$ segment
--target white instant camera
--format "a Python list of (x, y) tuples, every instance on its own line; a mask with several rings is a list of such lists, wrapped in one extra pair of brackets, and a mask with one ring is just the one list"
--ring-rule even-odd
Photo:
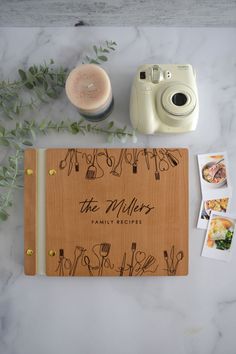
[(146, 64), (139, 67), (132, 87), (130, 102), (130, 116), (133, 127), (142, 133), (149, 134), (153, 134), (157, 132), (170, 133), (182, 133), (196, 130), (197, 125), (199, 110), (198, 96), (196, 82), (196, 75), (191, 65), (187, 64), (179, 65), (181, 64)]

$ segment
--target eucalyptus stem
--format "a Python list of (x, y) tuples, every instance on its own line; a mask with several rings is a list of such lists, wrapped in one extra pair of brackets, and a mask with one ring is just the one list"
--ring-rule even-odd
[(0, 185), (1, 187), (6, 189), (6, 193), (4, 194), (1, 193), (0, 197), (0, 220), (4, 221), (5, 220), (7, 219), (9, 215), (8, 210), (12, 205), (13, 196), (13, 192), (16, 188), (20, 188), (20, 187), (17, 182), (22, 176), (22, 173), (19, 173), (19, 164), (23, 157), (23, 150), (17, 149), (14, 155), (11, 155), (8, 160), (9, 161), (7, 166), (1, 166), (0, 175)]

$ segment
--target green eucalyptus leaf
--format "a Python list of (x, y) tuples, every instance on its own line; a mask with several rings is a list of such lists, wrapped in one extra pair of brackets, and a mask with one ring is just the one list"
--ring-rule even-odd
[(32, 65), (29, 69), (29, 71), (33, 76), (35, 73), (35, 69)]
[(24, 86), (29, 89), (31, 89), (29, 90), (33, 89), (34, 86), (29, 82), (26, 82)]
[(8, 147), (9, 145), (10, 147), (10, 145), (9, 141), (5, 138), (4, 137), (0, 137), (0, 145)]
[(57, 93), (53, 90), (51, 89), (49, 89), (45, 92), (48, 97), (55, 99), (58, 97)]
[(43, 81), (42, 79), (43, 86), (45, 90), (46, 92), (48, 88), (48, 82), (47, 81)]
[(107, 136), (107, 141), (110, 143), (112, 143), (114, 139), (114, 135), (115, 134), (111, 133)]
[(44, 120), (39, 124), (39, 129), (42, 130), (44, 130), (47, 126), (47, 122), (48, 121)]
[(31, 127), (30, 132), (32, 136), (33, 140), (36, 140), (36, 133), (35, 132)]
[(32, 75), (32, 74), (29, 70), (27, 74), (27, 79), (28, 83), (32, 84), (34, 86), (36, 83), (34, 75)]
[(34, 144), (32, 142), (28, 140), (25, 140), (21, 143), (24, 145), (28, 146), (32, 146)]
[(1, 125), (0, 126), (0, 137), (4, 136), (5, 134), (5, 127)]
[(100, 55), (102, 56), (98, 56), (98, 59), (105, 62), (106, 61), (109, 59), (104, 55)]
[(2, 221), (6, 221), (9, 215), (5, 210), (0, 210), (0, 220)]
[(8, 184), (7, 180), (2, 179), (0, 182), (0, 187), (8, 187), (9, 186), (9, 182)]
[(39, 84), (47, 84), (46, 80), (45, 82), (44, 79), (41, 77), (36, 77), (36, 81), (37, 80)]
[(108, 130), (112, 128), (114, 126), (114, 122), (112, 120), (107, 126), (107, 128)]
[(99, 61), (95, 60), (96, 59), (92, 59), (88, 62), (91, 64), (100, 64)]
[(78, 133), (80, 129), (76, 123), (77, 122), (73, 123), (70, 125), (70, 127), (72, 134), (77, 134)]
[(22, 81), (26, 81), (27, 80), (27, 76), (24, 70), (20, 69), (19, 68), (18, 73)]

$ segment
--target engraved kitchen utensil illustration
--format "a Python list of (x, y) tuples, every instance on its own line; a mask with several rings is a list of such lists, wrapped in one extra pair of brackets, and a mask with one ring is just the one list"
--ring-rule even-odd
[(154, 147), (153, 152), (153, 157), (151, 158), (154, 158), (155, 166), (155, 173), (154, 171), (155, 178), (156, 180), (160, 180), (160, 174), (158, 168), (157, 160), (158, 154), (157, 156), (157, 151)]
[(74, 276), (76, 272), (79, 261), (83, 254), (86, 250), (82, 247), (78, 246), (76, 246), (74, 252), (74, 258), (71, 269), (69, 273), (69, 275)]
[(174, 274), (176, 274), (178, 267), (180, 260), (181, 262), (184, 256), (183, 251), (179, 251), (176, 256), (177, 262), (176, 262)]
[(131, 151), (130, 153), (128, 149), (125, 149), (125, 162), (131, 165), (132, 167), (132, 173), (135, 174), (138, 172), (138, 157), (140, 152), (139, 150), (139, 153), (137, 149), (132, 149), (132, 153)]
[(85, 265), (87, 266), (89, 273), (90, 276), (93, 276), (92, 267), (90, 263), (90, 259), (86, 254), (83, 259)]
[(149, 152), (148, 151), (145, 147), (144, 152), (145, 160), (148, 171), (150, 168), (149, 154), (148, 156)]
[[(83, 267), (86, 267), (88, 271), (88, 275), (93, 276), (95, 275), (102, 276), (106, 268), (113, 269), (115, 265), (111, 263), (109, 256), (112, 244), (104, 242), (93, 246), (91, 250), (88, 250), (81, 246), (75, 246), (73, 256), (73, 262), (68, 258), (65, 257), (64, 253), (64, 249), (59, 249), (59, 257), (57, 269), (55, 271), (60, 276), (68, 275), (73, 276), (77, 275)], [(115, 269), (115, 272), (119, 272), (119, 276), (129, 275), (127, 276), (141, 276), (147, 273), (155, 273), (159, 266), (156, 257), (150, 254), (147, 256), (145, 252), (141, 250), (137, 250), (137, 242), (131, 242), (131, 262), (127, 264), (127, 252), (124, 252), (120, 262), (120, 266)], [(181, 262), (184, 257), (183, 251), (179, 251), (175, 256), (174, 246), (172, 246), (169, 258), (167, 250), (164, 251), (164, 257), (167, 266), (166, 270), (168, 275), (176, 275), (179, 263)], [(91, 261), (91, 257), (93, 254), (93, 261)]]
[(171, 273), (173, 273), (174, 267), (174, 246), (171, 247), (170, 256), (170, 269)]
[[(167, 171), (171, 167), (176, 167), (180, 162), (176, 155), (177, 152), (181, 158), (181, 155), (178, 149), (170, 150), (165, 148), (157, 149), (152, 149), (152, 152), (146, 148), (142, 149), (121, 149), (117, 161), (115, 157), (109, 154), (108, 149), (104, 149), (100, 152), (99, 149), (93, 149), (93, 153), (85, 153), (76, 149), (68, 149), (65, 158), (59, 162), (59, 168), (62, 170), (68, 167), (67, 173), (69, 177), (74, 167), (76, 172), (80, 172), (80, 165), (78, 155), (82, 153), (82, 160), (84, 157), (88, 166), (85, 172), (85, 179), (94, 180), (103, 177), (107, 169), (104, 167), (103, 160), (105, 157), (106, 166), (110, 169), (110, 173), (115, 176), (119, 177), (121, 176), (124, 162), (131, 165), (133, 174), (138, 174), (138, 163), (140, 154), (144, 156), (146, 166), (148, 171), (151, 170), (150, 159), (154, 158), (154, 164), (155, 168), (154, 175), (156, 180), (160, 180), (160, 172)], [(222, 161), (218, 161), (219, 164)]]
[(79, 172), (79, 168), (78, 155), (77, 149), (75, 149), (75, 154), (74, 152), (75, 156), (75, 171), (78, 172)]
[(108, 167), (112, 167), (113, 163), (112, 159), (109, 154), (107, 149), (104, 149), (106, 158), (106, 162)]
[(168, 171), (169, 169), (169, 163), (166, 159), (166, 155), (160, 148), (159, 152), (157, 149), (157, 153), (159, 160), (159, 170), (163, 172), (164, 171)]
[(133, 149), (133, 162), (132, 167), (133, 165), (132, 170), (132, 171), (135, 175), (137, 172), (137, 166), (138, 168), (137, 164), (138, 160), (138, 156), (137, 149)]
[(120, 177), (122, 173), (122, 168), (123, 160), (125, 152), (125, 149), (121, 149), (119, 157), (117, 164), (116, 163), (113, 169), (112, 168), (111, 174), (113, 174), (115, 176)]
[(166, 155), (169, 162), (172, 167), (174, 167), (178, 165), (179, 164), (179, 160), (167, 149), (163, 148), (162, 150), (161, 148), (161, 152), (165, 155)]
[(156, 258), (154, 256), (150, 255), (149, 255), (144, 261), (137, 273), (136, 275), (138, 276), (142, 276), (144, 273), (148, 271), (152, 273), (155, 273), (158, 267), (158, 265), (156, 265), (156, 266), (153, 270), (149, 269), (156, 263)]
[(164, 250), (164, 257), (167, 267), (167, 271), (169, 271), (170, 267), (169, 263), (169, 259), (167, 250)]
[(171, 247), (170, 254), (169, 256), (167, 250), (164, 250), (163, 255), (164, 253), (164, 257), (167, 267), (167, 269), (164, 269), (167, 271), (167, 275), (171, 276), (172, 275), (176, 275), (177, 270), (180, 262), (183, 260), (184, 256), (184, 255), (183, 251), (179, 251), (175, 257), (175, 250), (174, 245)]
[(98, 275), (102, 276), (103, 274), (103, 270), (105, 261), (109, 254), (111, 245), (108, 243), (101, 243), (100, 245), (99, 254), (102, 259), (101, 261), (100, 270), (99, 268), (99, 273)]
[(146, 253), (142, 251), (138, 250), (137, 249), (134, 255), (134, 261), (135, 261), (133, 266), (132, 275), (133, 277), (133, 275), (137, 275), (138, 272), (141, 271), (143, 262), (145, 261), (146, 257)]
[(70, 175), (73, 169), (73, 167), (75, 167), (75, 171), (78, 172), (79, 172), (79, 166), (78, 157), (79, 151), (78, 153), (77, 149), (68, 149), (66, 155), (64, 159), (60, 161), (59, 166), (60, 169), (63, 170), (68, 166), (68, 170), (67, 172), (68, 176)]
[[(67, 172), (68, 176), (71, 174), (73, 166), (73, 162), (74, 152), (75, 149), (68, 149), (67, 153), (64, 159), (60, 161), (59, 166), (59, 168), (63, 170), (64, 169), (68, 166), (68, 170)], [(69, 159), (69, 164), (68, 162)]]
[(64, 255), (64, 249), (59, 249), (59, 257), (58, 266), (55, 272), (59, 272), (58, 273), (59, 276), (63, 276), (65, 275), (65, 271), (70, 271), (72, 265), (70, 259), (66, 258)]
[(136, 249), (136, 243), (134, 242), (132, 242), (131, 249), (132, 254), (131, 259), (130, 269), (129, 272), (129, 276), (132, 276), (134, 267), (134, 257)]
[(59, 166), (60, 169), (64, 169), (67, 165), (67, 161), (69, 154), (70, 156), (70, 150), (72, 149), (68, 149), (66, 155), (64, 159), (60, 161)]
[(92, 180), (96, 178), (97, 172), (97, 167), (95, 165), (95, 160), (97, 152), (97, 149), (94, 149), (93, 152), (93, 157), (92, 162), (88, 167), (86, 174), (86, 179)]
[(64, 263), (63, 265), (64, 259), (64, 251), (65, 250), (61, 249), (59, 251), (59, 259), (58, 266), (56, 270), (56, 273), (58, 270), (59, 276), (64, 276)]
[(124, 253), (120, 269), (120, 274), (118, 275), (123, 276), (124, 274), (126, 262), (126, 253)]

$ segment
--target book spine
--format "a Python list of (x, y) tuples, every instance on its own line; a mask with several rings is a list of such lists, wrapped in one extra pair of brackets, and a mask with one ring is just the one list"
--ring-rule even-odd
[(37, 151), (34, 149), (26, 149), (24, 156), (24, 219), (24, 271), (26, 275), (36, 275), (37, 249), (36, 243), (37, 241)]

